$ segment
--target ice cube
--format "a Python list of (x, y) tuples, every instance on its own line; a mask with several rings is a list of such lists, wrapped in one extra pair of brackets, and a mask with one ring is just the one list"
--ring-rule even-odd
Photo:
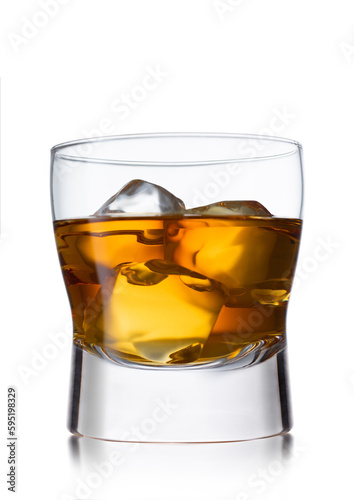
[(223, 283), (230, 291), (235, 290), (238, 295), (240, 290), (252, 284), (262, 282), (267, 279), (270, 264), (277, 237), (277, 232), (269, 230), (269, 224), (262, 221), (256, 224), (243, 219), (236, 223), (234, 219), (201, 218), (199, 219), (184, 219), (177, 221), (166, 222), (166, 245), (165, 258), (179, 265), (201, 274), (213, 280)]
[(105, 333), (105, 342), (111, 349), (142, 358), (146, 361), (172, 364), (195, 361), (199, 357), (203, 347), (210, 334), (227, 297), (223, 286), (199, 274), (167, 261), (157, 259), (142, 263), (121, 264), (110, 298), (96, 322), (97, 327)]
[(145, 221), (128, 219), (112, 221), (108, 221), (97, 219), (88, 224), (80, 226), (81, 231), (79, 235), (74, 233), (72, 236), (73, 242), (82, 260), (82, 266), (90, 266), (92, 271), (100, 272), (100, 280), (102, 280), (103, 267), (106, 269), (108, 274), (118, 263), (164, 258), (164, 225), (163, 221), (158, 219)]
[(178, 364), (192, 362), (196, 361), (200, 357), (203, 347), (203, 345), (199, 343), (196, 343), (184, 348), (170, 354), (170, 359), (169, 364)]
[(162, 187), (146, 181), (140, 180), (133, 180), (128, 183), (119, 191), (104, 203), (99, 210), (93, 216), (100, 216), (131, 215), (158, 215), (162, 214), (181, 215), (185, 212), (185, 206), (182, 200), (176, 197), (171, 193)]
[(228, 216), (232, 215), (247, 216), (271, 217), (272, 215), (263, 205), (256, 201), (224, 201), (216, 203), (191, 209), (186, 211), (186, 214), (199, 214), (205, 216)]

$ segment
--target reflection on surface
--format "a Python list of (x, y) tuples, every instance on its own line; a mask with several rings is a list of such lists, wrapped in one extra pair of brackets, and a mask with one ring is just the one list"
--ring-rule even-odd
[(187, 444), (150, 444), (110, 442), (72, 436), (69, 440), (70, 457), (73, 465), (73, 476), (70, 489), (65, 492), (68, 498), (73, 498), (104, 500), (118, 499), (129, 500), (190, 499), (247, 500), (259, 498), (261, 494), (271, 498), (274, 490), (292, 461), (296, 452), (292, 436), (288, 434), (283, 436), (251, 441), (231, 443)]
[(79, 444), (79, 438), (76, 436), (71, 436), (68, 441), (69, 445), (69, 449), (71, 458), (73, 463), (77, 464), (80, 463)]

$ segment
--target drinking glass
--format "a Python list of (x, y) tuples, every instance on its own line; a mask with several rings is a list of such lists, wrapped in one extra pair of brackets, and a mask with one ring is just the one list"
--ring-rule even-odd
[(285, 433), (292, 427), (287, 364), (286, 313), (297, 259), (302, 223), (302, 148), (295, 140), (252, 135), (192, 133), (168, 133), (113, 136), (69, 142), (55, 146), (51, 152), (51, 191), (55, 238), (73, 320), (73, 346), (69, 419), (69, 428), (74, 434), (116, 441), (157, 442), (213, 442), (247, 440)]

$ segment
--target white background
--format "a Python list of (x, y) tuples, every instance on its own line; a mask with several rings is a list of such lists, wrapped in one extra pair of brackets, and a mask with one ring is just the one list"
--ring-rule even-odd
[[(1, 108), (2, 135), (1, 222), (1, 331), (2, 339), (0, 407), (0, 491), (7, 499), (6, 394), (9, 384), (18, 388), (18, 499), (94, 498), (99, 499), (247, 499), (350, 498), (353, 494), (354, 349), (352, 291), (353, 269), (353, 237), (352, 233), (354, 136), (354, 3), (350, 0), (267, 0), (101, 0), (60, 0), (1, 2), (1, 67), (2, 85)], [(289, 440), (265, 440), (248, 444), (189, 446), (142, 446), (133, 453), (128, 447), (124, 452), (124, 460), (96, 486), (90, 474), (95, 471), (94, 462), (102, 464), (110, 452), (103, 445), (84, 442), (78, 445), (65, 428), (70, 364), (70, 314), (52, 235), (49, 192), (49, 150), (54, 144), (91, 135), (157, 131), (194, 131), (270, 133), (299, 140), (304, 146), (306, 192), (303, 236), (297, 281), (290, 303), (288, 322), (290, 369), (295, 425)], [(123, 94), (134, 95), (134, 87), (142, 82), (148, 68), (158, 68), (165, 74), (157, 86), (126, 112), (116, 111)], [(65, 345), (53, 350), (55, 336)], [(44, 14), (46, 3), (51, 5), (51, 18)], [(92, 485), (86, 490), (80, 480)], [(284, 120), (273, 120), (280, 113)]]

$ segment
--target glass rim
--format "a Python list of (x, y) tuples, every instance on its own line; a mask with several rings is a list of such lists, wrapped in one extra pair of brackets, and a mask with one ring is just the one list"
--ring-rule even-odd
[[(159, 133), (141, 133), (113, 135), (81, 139), (63, 142), (56, 145), (51, 148), (51, 153), (52, 157), (65, 160), (86, 163), (108, 164), (126, 166), (203, 166), (219, 164), (241, 163), (246, 162), (263, 161), (281, 158), (293, 155), (299, 153), (302, 149), (301, 143), (295, 140), (281, 137), (257, 134), (225, 133), (197, 132), (163, 132)], [(175, 139), (182, 138), (191, 139), (196, 138), (248, 140), (255, 141), (269, 141), (269, 143), (281, 143), (289, 145), (289, 150), (281, 153), (275, 154), (258, 155), (246, 157), (233, 157), (225, 159), (202, 160), (192, 161), (140, 161), (117, 159), (96, 158), (79, 154), (75, 155), (61, 152), (67, 148), (76, 147), (98, 143), (112, 142), (121, 140), (158, 139), (167, 139), (165, 138)]]

